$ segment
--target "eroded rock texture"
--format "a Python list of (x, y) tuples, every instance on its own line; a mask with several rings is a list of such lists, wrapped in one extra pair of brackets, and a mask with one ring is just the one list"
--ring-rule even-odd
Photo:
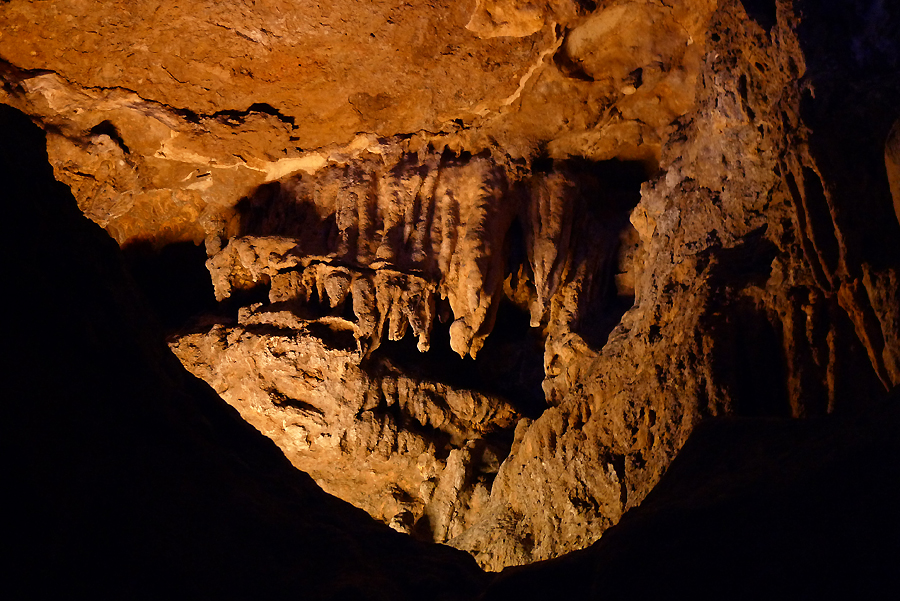
[[(896, 581), (896, 560), (900, 553), (900, 520), (896, 515), (897, 482), (900, 478), (900, 443), (894, 434), (900, 421), (900, 408), (895, 397), (858, 415), (806, 420), (764, 420), (730, 417), (711, 418), (698, 426), (661, 480), (648, 497), (591, 547), (554, 560), (502, 572), (480, 598), (495, 601), (551, 597), (564, 588), (571, 597), (610, 600), (663, 597), (702, 599), (816, 598), (837, 600), (858, 595), (878, 597)], [(760, 457), (779, 459), (760, 463)]]
[[(564, 337), (591, 310), (604, 311), (605, 287), (615, 287), (621, 228), (628, 232), (627, 210), (611, 188), (604, 197), (597, 174), (564, 164), (518, 181), (487, 157), (466, 157), (428, 152), (420, 156), (403, 155), (385, 168), (383, 160), (324, 169), (314, 176), (294, 177), (266, 187), (239, 208), (239, 233), (207, 261), (218, 299), (267, 288), (268, 300), (239, 309), (237, 320), (178, 338), (172, 348), (192, 372), (206, 380), (263, 431), (278, 441), (295, 463), (333, 492), (397, 527), (443, 541), (463, 532), (488, 503), (493, 476), (508, 452), (516, 425), (525, 413), (537, 416), (543, 406), (541, 329)], [(501, 333), (490, 338), (502, 304)]]
[(699, 422), (721, 415), (802, 418), (852, 411), (900, 384), (900, 229), (897, 159), (899, 16), (891, 3), (845, 0), (831, 10), (807, 1), (595, 2), (330, 3), (300, 8), (277, 2), (110, 4), (101, 18), (77, 2), (34, 5), (13, 0), (0, 8), (3, 101), (21, 109), (48, 130), (48, 152), (57, 177), (71, 187), (81, 210), (124, 246), (203, 242), (218, 303), (170, 338), (175, 354), (324, 487), (398, 530), (467, 550), (488, 570), (550, 558), (589, 545), (649, 493)]
[[(12, 597), (41, 599), (75, 594), (81, 597), (146, 599), (202, 597), (237, 600), (301, 590), (307, 598), (415, 599), (425, 596), (446, 599), (470, 599), (483, 587), (486, 578), (469, 555), (449, 548), (420, 543), (375, 522), (363, 512), (322, 492), (308, 476), (293, 469), (275, 445), (249, 426), (206, 385), (190, 376), (167, 350), (146, 303), (129, 276), (117, 247), (99, 227), (84, 220), (67, 188), (53, 180), (41, 131), (15, 110), (0, 105), (1, 130), (12, 135), (0, 144), (0, 173), (10, 200), (8, 216), (33, 227), (19, 228), (3, 237), (3, 254), (11, 259), (6, 278), (13, 289), (30, 291), (28, 307), (34, 317), (7, 323), (7, 336), (20, 342), (7, 362), (3, 444), (11, 459), (4, 478), (8, 511), (17, 517), (4, 528), (4, 545), (8, 550), (6, 587)], [(63, 303), (57, 295), (61, 289), (71, 293)]]

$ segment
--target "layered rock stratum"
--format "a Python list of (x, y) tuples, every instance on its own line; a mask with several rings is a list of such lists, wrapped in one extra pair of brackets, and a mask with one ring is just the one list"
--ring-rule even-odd
[(468, 551), (486, 571), (548, 559), (590, 546), (651, 493), (698, 424), (724, 417), (806, 419), (860, 412), (900, 384), (900, 93), (899, 9), (886, 2), (846, 0), (828, 8), (805, 0), (458, 2), (194, 2), (33, 3), (13, 0), (0, 7), (0, 101), (21, 110), (46, 131), (48, 156), (56, 178), (70, 188), (80, 210), (127, 251), (202, 245), (215, 301), (171, 328), (168, 345), (189, 371), (204, 381), (324, 489), (401, 532)]

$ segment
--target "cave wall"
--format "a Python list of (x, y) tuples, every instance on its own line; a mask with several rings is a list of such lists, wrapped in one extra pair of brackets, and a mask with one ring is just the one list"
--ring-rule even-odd
[(832, 11), (810, 2), (599, 2), (340, 3), (302, 10), (274, 1), (227, 5), (109, 4), (101, 14), (76, 3), (7, 3), (0, 8), (2, 101), (27, 113), (47, 131), (48, 153), (57, 178), (71, 188), (81, 210), (126, 249), (202, 242), (218, 303), (178, 328), (170, 342), (179, 358), (325, 488), (399, 530), (469, 551), (488, 570), (545, 559), (588, 546), (648, 495), (699, 422), (720, 416), (807, 418), (852, 412), (900, 383), (900, 228), (896, 207), (897, 9), (882, 2), (842, 1)]
[(165, 347), (161, 326), (127, 270), (120, 250), (103, 230), (83, 218), (68, 188), (53, 179), (43, 133), (20, 112), (0, 105), (0, 123), (6, 136), (0, 146), (3, 195), (13, 227), (3, 237), (3, 254), (8, 260), (7, 289), (21, 293), (20, 316), (7, 324), (8, 348), (4, 377), (4, 495), (11, 518), (5, 526), (6, 589), (13, 598), (42, 599), (65, 595), (104, 599), (146, 599), (204, 597), (227, 599), (281, 596), (294, 590), (312, 599), (471, 598), (484, 587), (486, 578), (469, 555), (449, 548), (422, 544), (377, 523), (363, 512), (323, 492), (312, 479), (293, 468), (272, 442), (248, 425), (205, 384), (189, 375)]

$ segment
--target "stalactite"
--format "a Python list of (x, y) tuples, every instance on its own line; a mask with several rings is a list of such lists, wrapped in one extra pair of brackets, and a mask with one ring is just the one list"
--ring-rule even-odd
[[(308, 303), (315, 297), (323, 307), (337, 308), (349, 295), (357, 323), (357, 334), (372, 351), (383, 336), (392, 341), (400, 340), (410, 327), (421, 351), (429, 349), (437, 298), (447, 300), (451, 311), (450, 346), (458, 355), (475, 357), (490, 334), (509, 269), (508, 233), (515, 217), (525, 226), (526, 278), (532, 277), (533, 298), (528, 301), (532, 328), (549, 320), (550, 301), (568, 276), (584, 281), (578, 288), (590, 289), (590, 277), (605, 278), (614, 266), (595, 265), (596, 258), (567, 275), (574, 267), (576, 249), (572, 237), (573, 222), (583, 210), (571, 175), (557, 171), (536, 174), (526, 182), (526, 195), (512, 193), (504, 171), (486, 157), (466, 158), (432, 152), (421, 158), (411, 154), (386, 167), (372, 160), (349, 166), (336, 166), (316, 175), (285, 180), (269, 203), (253, 203), (244, 218), (244, 236), (234, 239), (208, 262), (220, 301), (237, 289), (249, 289), (271, 279), (270, 302), (297, 300)], [(581, 244), (603, 248), (615, 243), (619, 232), (594, 229)], [(568, 310), (577, 317), (578, 299)], [(610, 240), (586, 239), (597, 233)]]

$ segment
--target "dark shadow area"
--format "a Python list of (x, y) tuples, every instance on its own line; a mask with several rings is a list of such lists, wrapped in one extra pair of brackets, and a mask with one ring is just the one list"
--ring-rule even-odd
[(415, 338), (409, 330), (402, 340), (395, 342), (384, 340), (374, 354), (373, 360), (383, 357), (410, 377), (439, 382), (455, 388), (461, 388), (502, 396), (524, 415), (535, 419), (547, 408), (541, 384), (543, 380), (543, 343), (539, 329), (529, 327), (529, 315), (508, 301), (502, 300), (493, 329), (474, 360), (470, 357), (460, 358), (450, 347), (449, 322), (443, 323), (436, 319), (433, 326), (430, 349), (425, 354), (418, 351)]
[(3, 437), (9, 465), (4, 478), (4, 500), (13, 519), (3, 533), (8, 556), (4, 588), (11, 599), (47, 599), (61, 596), (96, 599), (275, 598), (299, 591), (307, 599), (471, 599), (486, 580), (469, 555), (443, 546), (421, 544), (371, 520), (365, 513), (323, 493), (309, 477), (295, 469), (274, 444), (245, 422), (206, 385), (188, 374), (164, 345), (162, 332), (151, 324), (152, 309), (135, 288), (113, 239), (80, 214), (68, 188), (54, 181), (42, 133), (23, 114), (0, 105), (0, 178), (6, 215), (16, 224), (2, 240), (8, 286), (26, 293), (5, 327), (7, 344), (15, 349), (7, 358)]
[(586, 82), (594, 82), (594, 78), (584, 71), (583, 67), (570, 57), (564, 48), (562, 48), (554, 54), (553, 61), (555, 65), (561, 73), (570, 78)]
[(766, 237), (768, 226), (763, 226), (744, 236), (739, 243), (732, 247), (713, 246), (703, 252), (699, 260), (707, 263), (714, 255), (716, 263), (710, 274), (712, 290), (723, 290), (729, 287), (736, 289), (752, 285), (764, 287), (771, 274), (772, 264), (778, 255), (778, 247)]
[(597, 2), (594, 0), (574, 0), (583, 13), (588, 14), (596, 10), (597, 6)]
[(786, 382), (787, 369), (781, 321), (765, 311), (753, 297), (741, 295), (741, 291), (753, 286), (764, 288), (770, 275), (773, 261), (779, 250), (765, 235), (768, 228), (763, 227), (747, 235), (738, 245), (729, 248), (715, 247), (702, 254), (701, 261), (714, 261), (709, 277), (710, 286), (717, 296), (717, 300), (711, 304), (716, 310), (704, 316), (704, 321), (715, 346), (711, 354), (715, 376), (726, 385), (734, 403), (730, 410), (736, 415), (752, 417), (791, 417), (791, 409)]
[(820, 285), (826, 288), (830, 288), (830, 274), (826, 274), (824, 261), (819, 260), (816, 250), (808, 236), (806, 231), (808, 218), (805, 208), (805, 204), (796, 180), (792, 172), (788, 171), (785, 176), (785, 180), (794, 203), (799, 227), (798, 237), (800, 238), (800, 243), (807, 257), (809, 265)]
[(833, 411), (838, 414), (848, 413), (852, 414), (865, 409), (885, 390), (877, 375), (865, 347), (860, 340), (855, 327), (844, 309), (840, 307), (835, 298), (829, 306), (829, 318), (835, 329), (834, 347), (836, 356), (834, 374), (835, 400)]
[(871, 408), (857, 417), (798, 420), (723, 418), (700, 423), (661, 480), (640, 506), (631, 510), (592, 547), (552, 560), (505, 570), (480, 599), (484, 601), (512, 601), (552, 598), (564, 589), (569, 598), (614, 601), (640, 599), (727, 599), (731, 600), (887, 598), (898, 584), (897, 565), (900, 560), (900, 519), (896, 510), (900, 495), (900, 390), (887, 398), (860, 399)]
[(279, 120), (292, 126), (295, 126), (295, 118), (291, 116), (282, 114), (279, 110), (267, 103), (253, 103), (248, 108), (246, 112), (249, 113), (262, 113), (277, 117)]
[(631, 212), (640, 200), (640, 186), (653, 174), (647, 172), (647, 166), (640, 162), (615, 160), (600, 162), (569, 160), (562, 165), (576, 183), (579, 195), (575, 198), (575, 228), (573, 232), (576, 262), (586, 261), (593, 269), (580, 312), (581, 317), (574, 330), (592, 347), (598, 349), (605, 345), (610, 334), (625, 313), (634, 303), (634, 291), (617, 286), (616, 277), (622, 274), (621, 269), (633, 267), (629, 262), (633, 257), (636, 241), (629, 219)]
[(306, 326), (309, 333), (325, 342), (329, 348), (351, 352), (356, 350), (357, 346), (357, 342), (352, 332), (348, 330), (340, 330), (332, 328), (327, 324), (319, 322), (312, 322)]
[(302, 239), (317, 240), (321, 243), (312, 246), (327, 250), (327, 242), (334, 234), (331, 230), (336, 227), (333, 221), (327, 223), (319, 216), (314, 200), (315, 182), (312, 176), (301, 175), (296, 177), (294, 189), (286, 190), (280, 182), (273, 182), (260, 186), (249, 196), (241, 200), (236, 206), (240, 219), (239, 236), (281, 236)]
[(758, 23), (765, 31), (770, 31), (773, 26), (777, 24), (777, 4), (776, 0), (741, 0), (742, 3), (749, 17)]
[(130, 154), (130, 151), (117, 129), (110, 121), (106, 120), (91, 128), (90, 133), (92, 135), (106, 135), (118, 144), (126, 154)]
[(804, 123), (810, 128), (809, 145), (818, 170), (827, 184), (834, 207), (834, 219), (844, 238), (850, 270), (861, 262), (867, 262), (876, 268), (900, 264), (900, 226), (895, 216), (884, 163), (884, 144), (891, 127), (900, 116), (897, 100), (900, 93), (900, 3), (887, 1), (835, 0), (826, 3), (815, 0), (800, 0), (796, 5), (804, 16), (796, 30), (808, 66), (804, 78), (807, 88), (801, 99), (800, 112)]
[(621, 296), (615, 293), (613, 287), (608, 286), (591, 299), (592, 308), (589, 310), (588, 317), (579, 323), (576, 331), (593, 349), (599, 349), (604, 346), (613, 330), (620, 322), (623, 316), (634, 304), (634, 295)]
[(791, 417), (791, 408), (786, 385), (785, 353), (779, 324), (774, 324), (764, 312), (759, 310), (751, 299), (737, 299), (723, 310), (723, 319), (714, 332), (715, 349), (712, 354), (714, 371), (721, 380), (727, 383), (734, 403), (731, 409), (735, 415), (750, 417)]
[(205, 248), (189, 242), (171, 244), (157, 251), (150, 242), (131, 243), (122, 249), (126, 265), (144, 297), (149, 301), (167, 333), (171, 333), (182, 327), (193, 317), (203, 313), (214, 313), (218, 310), (209, 273), (204, 264), (207, 258)]
[(807, 211), (814, 237), (813, 241), (825, 265), (831, 273), (836, 273), (840, 260), (840, 250), (835, 231), (835, 227), (821, 181), (816, 172), (804, 166), (803, 175)]

